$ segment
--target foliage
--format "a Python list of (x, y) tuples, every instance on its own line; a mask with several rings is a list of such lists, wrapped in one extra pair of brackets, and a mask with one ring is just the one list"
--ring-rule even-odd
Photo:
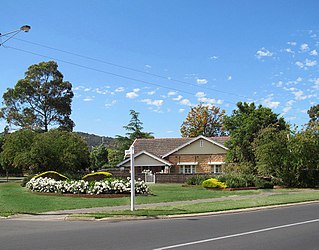
[[(89, 195), (98, 194), (125, 193), (130, 193), (131, 190), (130, 179), (124, 180), (109, 180), (90, 182), (82, 180), (74, 181), (76, 180), (68, 181), (57, 181), (53, 179), (45, 177), (45, 178), (40, 177), (38, 178), (33, 178), (25, 185), (28, 189), (35, 192), (54, 193), (60, 193), (83, 194), (91, 194)], [(139, 180), (135, 182), (135, 190), (136, 194), (148, 194), (149, 192), (148, 186), (143, 181)]]
[(94, 147), (90, 153), (90, 167), (92, 170), (96, 170), (100, 169), (104, 167), (108, 164), (108, 151), (105, 145), (101, 144), (100, 146), (96, 147)]
[(125, 150), (129, 149), (130, 145), (131, 146), (135, 139), (142, 138), (155, 138), (151, 135), (154, 133), (150, 132), (143, 132), (143, 126), (142, 128), (143, 123), (140, 121), (139, 116), (139, 112), (133, 111), (135, 110), (130, 110), (131, 119), (128, 125), (122, 127), (127, 131), (126, 136), (122, 136), (118, 135), (116, 136), (117, 150), (116, 152), (119, 154), (118, 159), (123, 159), (124, 153)]
[(48, 131), (49, 125), (59, 125), (60, 129), (70, 131), (72, 131), (74, 124), (70, 118), (71, 112), (71, 104), (73, 95), (71, 82), (63, 81), (63, 75), (58, 69), (57, 63), (53, 61), (43, 62), (37, 64), (31, 65), (25, 73), (25, 78), (18, 81), (14, 88), (8, 88), (6, 92), (3, 95), (4, 102), (5, 107), (2, 108), (0, 112), (0, 117), (4, 118), (10, 124), (23, 128), (38, 130)]
[(66, 180), (69, 178), (55, 171), (46, 171), (34, 176), (33, 178), (36, 179), (42, 177), (40, 178), (45, 178), (45, 177), (53, 179), (58, 181), (59, 180)]
[(214, 178), (209, 178), (211, 179), (208, 179), (202, 182), (202, 186), (206, 188), (218, 188), (223, 189), (227, 188), (227, 185), (225, 183), (221, 182)]
[(33, 174), (29, 174), (29, 175), (23, 178), (21, 185), (23, 187), (25, 187), (28, 182), (36, 175)]
[(3, 151), (1, 153), (1, 162), (4, 167), (8, 169), (13, 168), (29, 170), (29, 169), (33, 164), (30, 153), (32, 146), (34, 140), (37, 134), (30, 130), (20, 130), (13, 133), (7, 135), (4, 143), (2, 147)]
[(55, 130), (51, 130), (48, 132), (39, 134), (35, 137), (30, 153), (34, 172), (39, 172), (46, 171), (50, 170), (57, 171), (67, 174), (78, 173), (83, 171), (88, 168), (89, 164), (89, 153), (87, 145), (81, 137), (74, 133), (65, 131)]
[(93, 172), (95, 173), (91, 173), (86, 175), (82, 177), (83, 180), (88, 181), (97, 181), (102, 180), (108, 178), (112, 176), (112, 174), (108, 172)]
[(255, 185), (256, 177), (250, 174), (244, 174), (232, 173), (228, 173), (230, 174), (220, 175), (218, 178), (219, 181), (226, 183), (227, 187), (234, 188), (251, 187), (255, 187)]
[(186, 179), (186, 183), (189, 185), (202, 185), (202, 182), (212, 177), (213, 176), (207, 175), (192, 175)]
[(310, 120), (309, 121), (310, 124), (315, 123), (317, 123), (318, 125), (319, 119), (319, 104), (315, 105), (311, 107), (310, 108), (307, 112), (309, 116)]
[(257, 108), (254, 103), (238, 102), (237, 105), (237, 109), (233, 110), (232, 115), (230, 116), (225, 116), (224, 121), (225, 128), (229, 131), (231, 138), (227, 141), (226, 145), (229, 149), (227, 156), (227, 162), (233, 162), (238, 163), (246, 162), (250, 163), (254, 165), (256, 160), (253, 152), (253, 148), (252, 144), (258, 133), (262, 129), (268, 127), (274, 127), (279, 130), (286, 130), (286, 124), (283, 118), (278, 118), (278, 114), (273, 113), (271, 109), (263, 107), (260, 104)]
[(109, 155), (108, 153), (109, 166), (112, 167), (116, 167), (117, 164), (123, 160), (123, 151), (121, 151), (118, 149), (109, 149), (111, 148), (108, 149)]
[(207, 136), (207, 137), (222, 136), (227, 134), (223, 126), (223, 118), (226, 110), (220, 110), (220, 108), (212, 105), (211, 106), (201, 103), (196, 106), (192, 107), (187, 116), (185, 121), (183, 122), (180, 130), (182, 137), (196, 137), (200, 135)]

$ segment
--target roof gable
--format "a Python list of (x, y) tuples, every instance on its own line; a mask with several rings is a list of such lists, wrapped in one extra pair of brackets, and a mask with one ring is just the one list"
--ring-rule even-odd
[(135, 153), (137, 154), (142, 151), (146, 151), (150, 153), (155, 156), (162, 158), (168, 155), (172, 152), (176, 152), (176, 149), (179, 149), (184, 147), (200, 138), (204, 139), (209, 142), (214, 143), (214, 145), (218, 146), (225, 149), (225, 150), (229, 150), (224, 146), (225, 141), (230, 138), (228, 137), (215, 137), (211, 138), (203, 136), (199, 136), (195, 138), (173, 138), (141, 139), (137, 139), (133, 144)]
[(223, 150), (223, 151), (227, 151), (228, 149), (228, 148), (221, 144), (207, 137), (201, 135), (197, 137), (196, 137), (180, 146), (174, 149), (163, 156), (163, 158), (164, 158), (172, 154), (182, 150), (188, 147), (192, 144), (199, 140), (204, 140)]
[[(158, 166), (167, 165), (171, 166), (172, 164), (169, 162), (150, 153), (146, 151), (142, 151), (134, 155), (134, 165), (137, 166)], [(123, 166), (130, 162), (130, 158), (127, 159), (116, 165), (119, 166), (117, 167)], [(147, 159), (147, 161), (144, 160)], [(144, 158), (143, 160), (141, 159)], [(148, 163), (143, 163), (146, 162)]]

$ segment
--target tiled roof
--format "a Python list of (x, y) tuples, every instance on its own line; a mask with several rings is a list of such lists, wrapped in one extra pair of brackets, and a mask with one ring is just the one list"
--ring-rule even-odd
[[(144, 150), (159, 157), (161, 157), (166, 154), (183, 145), (193, 140), (194, 138), (158, 138), (156, 139), (137, 139), (134, 144), (134, 148), (135, 154), (136, 154)], [(230, 138), (228, 136), (226, 137), (213, 137), (209, 139), (211, 139), (218, 143), (222, 145), (224, 145), (225, 141)]]

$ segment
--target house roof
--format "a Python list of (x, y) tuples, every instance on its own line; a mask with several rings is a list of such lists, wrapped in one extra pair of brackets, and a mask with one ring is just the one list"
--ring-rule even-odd
[[(156, 139), (136, 139), (133, 145), (134, 147), (135, 154), (137, 154), (142, 151), (146, 151), (160, 158), (174, 151), (178, 148), (180, 148), (197, 139), (198, 138), (160, 138)], [(225, 136), (223, 137), (209, 137), (208, 139), (222, 146), (224, 146), (225, 142), (231, 137)]]
[[(134, 159), (139, 157), (139, 156), (143, 154), (147, 155), (152, 158), (156, 160), (164, 165), (166, 165), (171, 166), (172, 164), (164, 159), (160, 158), (159, 157), (148, 152), (144, 150), (139, 152), (138, 153), (134, 150), (136, 154), (134, 155)], [(127, 159), (126, 159), (118, 164), (117, 165), (117, 166), (121, 166), (128, 162), (130, 162), (130, 158), (129, 158)]]

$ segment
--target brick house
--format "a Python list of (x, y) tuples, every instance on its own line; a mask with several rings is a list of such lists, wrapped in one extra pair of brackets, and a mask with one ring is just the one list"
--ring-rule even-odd
[[(155, 173), (189, 174), (198, 173), (221, 173), (225, 158), (228, 148), (224, 146), (225, 141), (230, 137), (211, 137), (199, 136), (195, 138), (171, 138), (149, 139), (136, 139), (133, 144), (134, 148), (134, 163), (137, 174), (145, 170), (149, 170)], [(130, 158), (127, 158), (116, 166), (120, 167), (129, 168), (130, 166)]]

